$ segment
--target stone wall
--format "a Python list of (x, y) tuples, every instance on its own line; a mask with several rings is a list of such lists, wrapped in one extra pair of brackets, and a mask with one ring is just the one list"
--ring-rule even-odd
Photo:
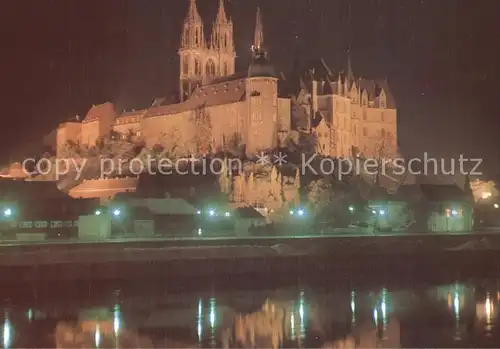
[(59, 158), (63, 150), (68, 141), (76, 143), (80, 141), (82, 126), (82, 124), (78, 122), (68, 122), (60, 125), (57, 130), (56, 140), (57, 146), (57, 155)]
[(277, 91), (277, 78), (251, 78), (246, 80), (247, 98), (249, 105), (248, 125), (247, 129), (248, 135), (247, 140), (247, 153), (254, 154), (263, 149), (269, 149), (275, 147), (277, 143), (278, 104)]
[(95, 145), (100, 133), (100, 127), (99, 122), (100, 121), (96, 120), (95, 121), (84, 123), (82, 123), (81, 128), (81, 143), (82, 145), (86, 145), (90, 147)]

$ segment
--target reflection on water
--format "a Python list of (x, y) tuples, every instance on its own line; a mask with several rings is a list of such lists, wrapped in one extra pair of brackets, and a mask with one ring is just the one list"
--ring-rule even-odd
[(486, 284), (457, 284), (408, 289), (386, 289), (317, 290), (305, 287), (294, 287), (276, 290), (226, 292), (222, 290), (208, 293), (169, 293), (158, 287), (151, 293), (146, 286), (142, 292), (132, 292), (125, 288), (109, 297), (105, 296), (74, 300), (72, 294), (56, 299), (49, 298), (29, 304), (24, 300), (10, 300), (9, 305), (4, 311), (2, 341), (2, 348), (47, 347), (67, 348), (72, 347), (104, 348), (137, 347), (174, 347), (178, 348), (201, 347), (233, 348), (237, 347), (286, 348), (358, 348), (381, 347), (392, 348), (417, 347), (496, 347), (500, 336), (497, 324), (500, 292), (496, 285)]
[(3, 333), (3, 348), (10, 348), (12, 343), (12, 331), (13, 331), (9, 318), (7, 311), (6, 310), (4, 318)]

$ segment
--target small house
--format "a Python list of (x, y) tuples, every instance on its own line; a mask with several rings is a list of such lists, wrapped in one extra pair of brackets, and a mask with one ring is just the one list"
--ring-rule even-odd
[(107, 204), (112, 215), (116, 216), (115, 220), (119, 221), (123, 218), (123, 222), (127, 222), (129, 227), (133, 224), (136, 226), (138, 221), (146, 222), (147, 221), (154, 221), (154, 234), (174, 236), (182, 236), (186, 235), (191, 236), (197, 226), (198, 217), (196, 208), (183, 199), (173, 198), (166, 198), (162, 199), (156, 198), (124, 198), (121, 200), (113, 201)]
[(474, 202), (472, 194), (470, 190), (463, 189), (456, 185), (421, 184), (420, 187), (423, 197), (420, 209), (424, 211), (427, 217), (427, 230), (430, 232), (471, 232), (473, 229), (473, 210)]

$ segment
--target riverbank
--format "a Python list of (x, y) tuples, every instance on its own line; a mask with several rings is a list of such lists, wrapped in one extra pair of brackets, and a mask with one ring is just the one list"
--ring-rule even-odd
[(156, 277), (217, 274), (222, 275), (300, 273), (320, 272), (369, 274), (378, 271), (385, 273), (408, 273), (425, 271), (436, 272), (437, 268), (449, 271), (459, 268), (483, 268), (499, 270), (500, 264), (497, 257), (500, 252), (500, 234), (482, 233), (478, 234), (432, 235), (428, 234), (365, 236), (345, 236), (281, 238), (250, 238), (154, 239), (123, 239), (111, 241), (47, 242), (34, 243), (12, 242), (0, 246), (0, 270), (4, 277), (20, 280), (31, 280), (40, 278), (53, 279), (119, 278), (138, 276)]

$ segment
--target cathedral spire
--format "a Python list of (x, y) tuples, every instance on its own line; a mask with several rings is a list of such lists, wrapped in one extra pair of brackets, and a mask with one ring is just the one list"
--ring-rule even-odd
[(219, 6), (217, 15), (216, 19), (216, 23), (227, 23), (228, 20), (227, 19), (226, 13), (225, 11), (224, 0), (219, 0)]
[(254, 50), (256, 49), (261, 50), (264, 43), (263, 24), (260, 9), (260, 7), (257, 8), (256, 18), (256, 22), (254, 38), (254, 42), (253, 44)]
[(351, 60), (351, 56), (349, 51), (348, 50), (348, 54), (347, 71), (347, 76), (346, 76), (349, 86), (351, 86), (351, 85), (354, 80), (354, 75), (352, 69)]
[(186, 22), (201, 22), (201, 18), (198, 11), (196, 3), (196, 0), (189, 0), (189, 7), (186, 19)]

